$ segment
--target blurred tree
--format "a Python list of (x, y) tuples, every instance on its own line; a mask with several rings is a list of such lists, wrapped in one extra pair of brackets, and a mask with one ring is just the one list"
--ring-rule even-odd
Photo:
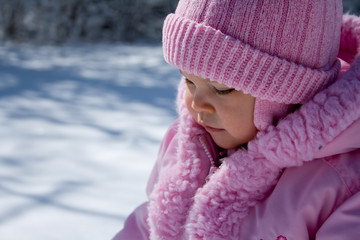
[[(32, 42), (39, 43), (59, 43), (80, 41), (85, 42), (114, 41), (132, 41), (141, 40), (160, 41), (163, 21), (167, 14), (174, 11), (177, 4), (178, 0), (70, 0), (52, 1), (46, 0), (0, 0), (0, 41)], [(360, 14), (360, 0), (343, 0), (345, 12)]]
[(162, 24), (165, 17), (168, 13), (174, 11), (178, 0), (74, 0), (51, 1), (47, 0), (0, 0), (0, 41), (22, 41), (44, 43), (59, 43), (73, 41), (134, 41), (138, 39), (143, 39), (155, 41), (160, 41)]
[(344, 12), (348, 12), (350, 13), (359, 15), (360, 13), (360, 0), (343, 0), (343, 2)]

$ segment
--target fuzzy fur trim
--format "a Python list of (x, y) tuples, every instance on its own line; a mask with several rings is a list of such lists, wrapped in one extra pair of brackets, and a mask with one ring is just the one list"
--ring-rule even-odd
[[(205, 130), (198, 125), (189, 114), (184, 104), (178, 104), (178, 111), (180, 116), (178, 132), (179, 136), (179, 144), (176, 159), (179, 159), (173, 167), (161, 176), (162, 181), (159, 181), (150, 197), (149, 212), (151, 213), (148, 221), (150, 228), (150, 239), (162, 239), (166, 240), (175, 239), (181, 239), (184, 233), (184, 228), (190, 206), (193, 204), (193, 197), (198, 189), (204, 184), (206, 175), (201, 175), (199, 171), (203, 171), (203, 160), (199, 158), (199, 146), (195, 140), (196, 136), (200, 136), (205, 134)], [(178, 102), (183, 102), (185, 91), (184, 81), (180, 81), (182, 82), (179, 87)]]
[(341, 35), (340, 44), (339, 57), (348, 62), (351, 63), (360, 52), (360, 18), (354, 15), (349, 15), (347, 14), (343, 16), (343, 20), (341, 28)]

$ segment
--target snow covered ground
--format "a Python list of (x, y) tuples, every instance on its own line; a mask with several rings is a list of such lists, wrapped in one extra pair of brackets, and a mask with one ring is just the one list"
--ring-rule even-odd
[(0, 46), (0, 240), (24, 239), (35, 240), (109, 239), (120, 230), (127, 215), (138, 205), (146, 199), (144, 190), (148, 176), (155, 161), (159, 144), (170, 123), (175, 119), (174, 101), (179, 74), (177, 70), (164, 62), (160, 46), (138, 45), (95, 45), (54, 47), (50, 46)]

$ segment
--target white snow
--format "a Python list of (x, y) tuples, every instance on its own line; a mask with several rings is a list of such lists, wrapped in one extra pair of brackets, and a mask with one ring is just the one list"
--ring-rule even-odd
[(6, 45), (0, 46), (0, 240), (26, 239), (47, 240), (110, 239), (120, 230), (127, 215), (138, 205), (146, 200), (145, 192), (146, 182), (155, 161), (160, 142), (168, 127), (176, 117), (174, 102), (179, 74), (177, 70), (164, 62), (162, 54), (161, 46), (145, 45), (98, 45), (77, 46), (16, 46)]

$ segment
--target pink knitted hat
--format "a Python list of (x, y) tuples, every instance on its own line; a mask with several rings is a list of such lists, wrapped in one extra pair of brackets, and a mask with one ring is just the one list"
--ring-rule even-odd
[(336, 56), (339, 48), (342, 11), (342, 0), (336, 0), (203, 0), (180, 0), (175, 13), (167, 16), (163, 29), (163, 50), (166, 61), (184, 71), (231, 87), (256, 97), (254, 121), (258, 129), (263, 129), (273, 122), (274, 117), (280, 117), (288, 112), (288, 104), (306, 103), (313, 95), (327, 86), (335, 80), (340, 67), (339, 61)]

